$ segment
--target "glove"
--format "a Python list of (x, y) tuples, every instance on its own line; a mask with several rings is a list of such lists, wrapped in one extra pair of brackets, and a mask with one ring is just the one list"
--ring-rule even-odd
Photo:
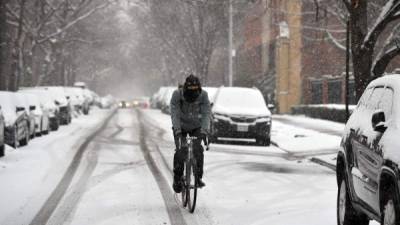
[(175, 142), (176, 146), (176, 150), (179, 150), (182, 146), (182, 134), (181, 130), (174, 130)]
[(208, 144), (208, 140), (207, 138), (208, 134), (205, 130), (202, 130), (201, 129), (200, 134), (198, 138), (202, 141), (203, 141), (206, 146)]

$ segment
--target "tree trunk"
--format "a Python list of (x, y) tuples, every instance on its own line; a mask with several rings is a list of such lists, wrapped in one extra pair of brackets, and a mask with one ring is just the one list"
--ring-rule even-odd
[(8, 29), (6, 22), (6, 5), (7, 1), (5, 0), (0, 0), (0, 90), (6, 90), (7, 88), (7, 79), (5, 71), (6, 65), (8, 60), (7, 53), (7, 27)]
[(364, 91), (370, 80), (371, 74), (373, 49), (366, 50), (362, 48), (366, 34), (367, 36), (368, 29), (367, 12), (368, 14), (367, 5), (367, 1), (361, 1), (357, 4), (351, 6), (353, 7), (350, 11), (350, 15), (351, 37), (351, 47), (353, 58), (353, 67), (354, 75), (356, 90), (356, 98), (359, 99)]

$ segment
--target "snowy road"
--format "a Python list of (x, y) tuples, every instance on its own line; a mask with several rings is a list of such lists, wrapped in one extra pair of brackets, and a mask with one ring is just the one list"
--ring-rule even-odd
[[(69, 185), (59, 192), (59, 201), (52, 200), (52, 195), (43, 206), (37, 208), (22, 208), (23, 213), (27, 211), (37, 212), (29, 224), (75, 224), (79, 225), (96, 224), (197, 224), (201, 225), (206, 224), (263, 224), (306, 225), (336, 224), (336, 185), (334, 171), (282, 150), (277, 147), (263, 147), (239, 145), (212, 145), (210, 151), (205, 153), (205, 181), (207, 186), (199, 191), (197, 210), (192, 214), (180, 207), (178, 198), (174, 195), (171, 187), (172, 181), (172, 172), (173, 145), (167, 118), (151, 110), (138, 111), (132, 110), (119, 110), (103, 128), (99, 131), (82, 151), (81, 158), (77, 164)], [(22, 220), (10, 220), (10, 215), (17, 215), (17, 211), (7, 215), (0, 214), (0, 224), (27, 224), (16, 222)], [(0, 197), (8, 193), (2, 192)], [(56, 189), (61, 185), (63, 178)]]

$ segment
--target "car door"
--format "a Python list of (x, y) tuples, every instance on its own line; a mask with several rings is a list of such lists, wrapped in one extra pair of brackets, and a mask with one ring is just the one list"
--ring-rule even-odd
[(353, 140), (353, 148), (356, 152), (357, 167), (360, 173), (362, 184), (359, 191), (362, 197), (362, 200), (375, 210), (379, 211), (378, 196), (378, 174), (383, 162), (382, 156), (379, 150), (379, 141), (382, 135), (381, 133), (374, 131), (371, 121), (372, 119), (372, 115), (378, 110), (383, 110), (391, 113), (391, 104), (393, 96), (393, 91), (382, 86), (375, 87), (367, 104), (365, 117), (363, 117), (363, 126), (358, 135), (358, 137)]

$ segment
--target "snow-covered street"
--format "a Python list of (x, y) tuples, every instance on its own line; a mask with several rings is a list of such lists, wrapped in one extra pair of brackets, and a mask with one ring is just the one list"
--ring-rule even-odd
[[(47, 139), (39, 140), (30, 146), (16, 150), (9, 150), (8, 157), (1, 159), (0, 178), (2, 182), (0, 189), (1, 206), (0, 224), (150, 224), (294, 224), (336, 224), (336, 197), (337, 189), (334, 170), (309, 161), (310, 157), (332, 151), (333, 143), (327, 142), (324, 149), (310, 148), (308, 155), (303, 145), (297, 152), (289, 152), (276, 146), (262, 147), (240, 144), (227, 143), (211, 145), (211, 150), (205, 153), (205, 181), (207, 186), (199, 191), (198, 204), (195, 213), (191, 214), (180, 206), (180, 197), (174, 194), (172, 188), (172, 160), (174, 151), (169, 117), (155, 110), (120, 110), (113, 115), (111, 111), (95, 111), (95, 116), (76, 120), (73, 125)], [(289, 126), (275, 121), (272, 138), (284, 142), (275, 127)], [(84, 148), (80, 147), (90, 135), (94, 137)], [(307, 136), (324, 135), (307, 130)], [(287, 142), (292, 138), (289, 134)]]

